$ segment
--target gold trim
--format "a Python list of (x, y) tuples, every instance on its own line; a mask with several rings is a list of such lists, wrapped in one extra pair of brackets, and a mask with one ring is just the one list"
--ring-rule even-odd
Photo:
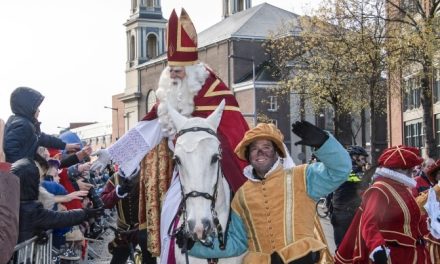
[(195, 61), (168, 61), (168, 65), (171, 66), (188, 66), (197, 64), (199, 61), (197, 60), (193, 60)]
[(139, 225), (138, 229), (140, 230), (147, 229), (148, 225), (147, 223), (143, 223)]
[(290, 168), (287, 172), (287, 177), (285, 177), (285, 182), (284, 186), (285, 190), (285, 209), (284, 207), (285, 213), (284, 211), (285, 217), (285, 222), (284, 224), (286, 232), (285, 233), (285, 245), (288, 245), (294, 242), (293, 239), (293, 226), (292, 228), (293, 223), (292, 218), (293, 220), (293, 210), (294, 212), (293, 201), (292, 175), (292, 171)]
[[(195, 111), (213, 111), (219, 106), (196, 106), (195, 109)], [(236, 111), (240, 112), (240, 111), (239, 107), (231, 106), (225, 106), (224, 110), (232, 111)]]
[(250, 233), (251, 239), (249, 240), (253, 241), (255, 251), (259, 252), (261, 251), (261, 247), (253, 224), (252, 217), (249, 212), (245, 197), (244, 190), (242, 190), (237, 193), (238, 195), (239, 202), (243, 211), (244, 217), (244, 221), (246, 222), (248, 229), (247, 231)]
[(404, 215), (404, 226), (403, 224), (404, 234), (405, 234), (411, 237), (412, 237), (412, 235), (410, 225), (411, 219), (409, 210), (402, 198), (392, 186), (385, 182), (380, 181), (382, 182), (378, 182), (376, 183), (382, 185), (388, 189), (395, 199), (401, 208)]
[(382, 193), (383, 193), (387, 200), (387, 204), (389, 204), (390, 200), (389, 202), (389, 198), (386, 192), (378, 187), (377, 186), (376, 188), (374, 183), (366, 192), (373, 189), (380, 191)]
[(233, 93), (229, 90), (214, 91), (215, 89), (221, 82), (219, 79), (216, 79), (211, 85), (208, 89), (204, 96), (205, 97), (213, 97), (223, 95), (233, 95)]
[(182, 29), (181, 18), (178, 19), (177, 32), (177, 45), (176, 50), (180, 52), (197, 52), (197, 47), (183, 47), (181, 44), (181, 35)]

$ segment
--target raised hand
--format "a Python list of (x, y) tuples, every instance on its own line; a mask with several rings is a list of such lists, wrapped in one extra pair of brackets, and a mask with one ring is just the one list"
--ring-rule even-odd
[(325, 131), (310, 123), (306, 121), (298, 121), (292, 124), (292, 132), (301, 138), (301, 140), (296, 142), (295, 141), (295, 145), (302, 144), (300, 145), (305, 145), (317, 148), (321, 147), (324, 143), (329, 137), (329, 136)]

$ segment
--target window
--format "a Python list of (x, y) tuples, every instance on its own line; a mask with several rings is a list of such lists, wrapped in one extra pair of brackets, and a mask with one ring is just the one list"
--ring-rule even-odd
[(152, 90), (151, 89), (148, 93), (146, 102), (147, 104), (147, 108), (146, 106), (147, 113), (150, 112), (150, 111), (156, 102), (157, 98), (156, 100), (155, 92)]
[(274, 124), (277, 128), (278, 127), (277, 123), (277, 119), (270, 119), (269, 122), (270, 123)]
[(440, 153), (440, 114), (436, 114), (438, 115), (435, 115), (435, 121), (434, 125), (435, 133), (435, 138), (437, 149), (438, 156)]
[(135, 58), (135, 37), (133, 36), (131, 36), (130, 41), (130, 58), (129, 56), (130, 61), (133, 61)]
[(278, 108), (277, 97), (275, 96), (269, 96), (269, 106), (268, 111), (270, 111), (274, 112), (278, 110)]
[(411, 122), (410, 124), (406, 123), (405, 124), (404, 135), (405, 141), (405, 145), (410, 146), (421, 148), (424, 146), (424, 129), (422, 125), (422, 122), (418, 121), (420, 122)]
[(421, 94), (420, 81), (420, 77), (416, 76), (404, 81), (404, 87), (405, 91), (404, 98), (403, 107), (404, 105), (404, 111), (413, 109), (414, 108), (419, 108), (421, 104)]
[(433, 84), (433, 98), (434, 102), (436, 102), (440, 101), (440, 69), (435, 69)]
[(154, 0), (147, 0), (147, 7), (154, 7)]
[(157, 37), (153, 34), (149, 34), (147, 38), (147, 46), (146, 44), (147, 50), (147, 56), (150, 60), (151, 59), (157, 56)]
[(405, 139), (405, 144), (406, 146), (410, 146), (412, 145), (411, 142), (411, 126), (409, 125), (405, 125), (404, 133)]

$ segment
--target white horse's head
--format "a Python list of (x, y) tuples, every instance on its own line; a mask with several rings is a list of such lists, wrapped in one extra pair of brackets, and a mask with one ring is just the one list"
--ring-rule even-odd
[(175, 163), (178, 168), (182, 191), (186, 221), (183, 223), (190, 236), (203, 242), (215, 232), (215, 226), (213, 222), (213, 207), (218, 208), (220, 202), (224, 207), (225, 193), (223, 186), (223, 179), (220, 166), (221, 153), (220, 142), (216, 134), (221, 118), (225, 104), (224, 99), (217, 108), (210, 116), (205, 119), (196, 117), (192, 118), (187, 118), (180, 114), (168, 104), (168, 111), (177, 131), (177, 138), (174, 153)]
[(435, 188), (431, 188), (428, 193), (428, 198), (426, 204), (425, 203), (424, 207), (426, 210), (429, 217), (429, 228), (430, 232), (435, 238), (440, 239), (440, 202), (437, 200), (436, 193), (434, 189)]

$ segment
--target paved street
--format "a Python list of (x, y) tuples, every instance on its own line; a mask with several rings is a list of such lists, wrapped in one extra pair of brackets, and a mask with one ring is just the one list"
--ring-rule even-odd
[[(94, 258), (83, 262), (84, 263), (99, 264), (110, 263), (112, 256), (108, 251), (108, 247), (107, 246), (109, 242), (113, 240), (114, 236), (114, 232), (109, 228), (101, 235), (101, 239), (97, 240), (89, 241), (89, 246), (88, 250), (89, 258)], [(114, 217), (116, 216), (116, 212), (113, 212), (113, 217), (107, 218), (107, 224), (110, 225), (115, 226), (116, 220)]]
[(107, 229), (107, 231), (102, 235), (103, 240), (94, 241), (90, 241), (89, 244), (89, 256), (91, 256), (95, 258), (85, 263), (102, 264), (106, 263), (106, 264), (110, 263), (111, 258), (112, 256), (108, 251), (107, 247), (108, 243), (112, 240), (114, 236), (113, 232), (109, 229)]
[[(108, 264), (111, 259), (111, 253), (110, 255), (107, 248), (107, 244), (112, 240), (114, 236), (113, 232), (109, 229), (102, 235), (103, 240), (91, 241), (89, 243), (89, 254), (95, 258), (84, 263), (99, 264)], [(329, 218), (320, 218), (321, 223), (324, 230), (329, 248), (331, 253), (334, 254), (335, 248), (334, 240), (333, 235), (333, 229), (330, 223)], [(110, 224), (114, 224), (112, 221)]]

